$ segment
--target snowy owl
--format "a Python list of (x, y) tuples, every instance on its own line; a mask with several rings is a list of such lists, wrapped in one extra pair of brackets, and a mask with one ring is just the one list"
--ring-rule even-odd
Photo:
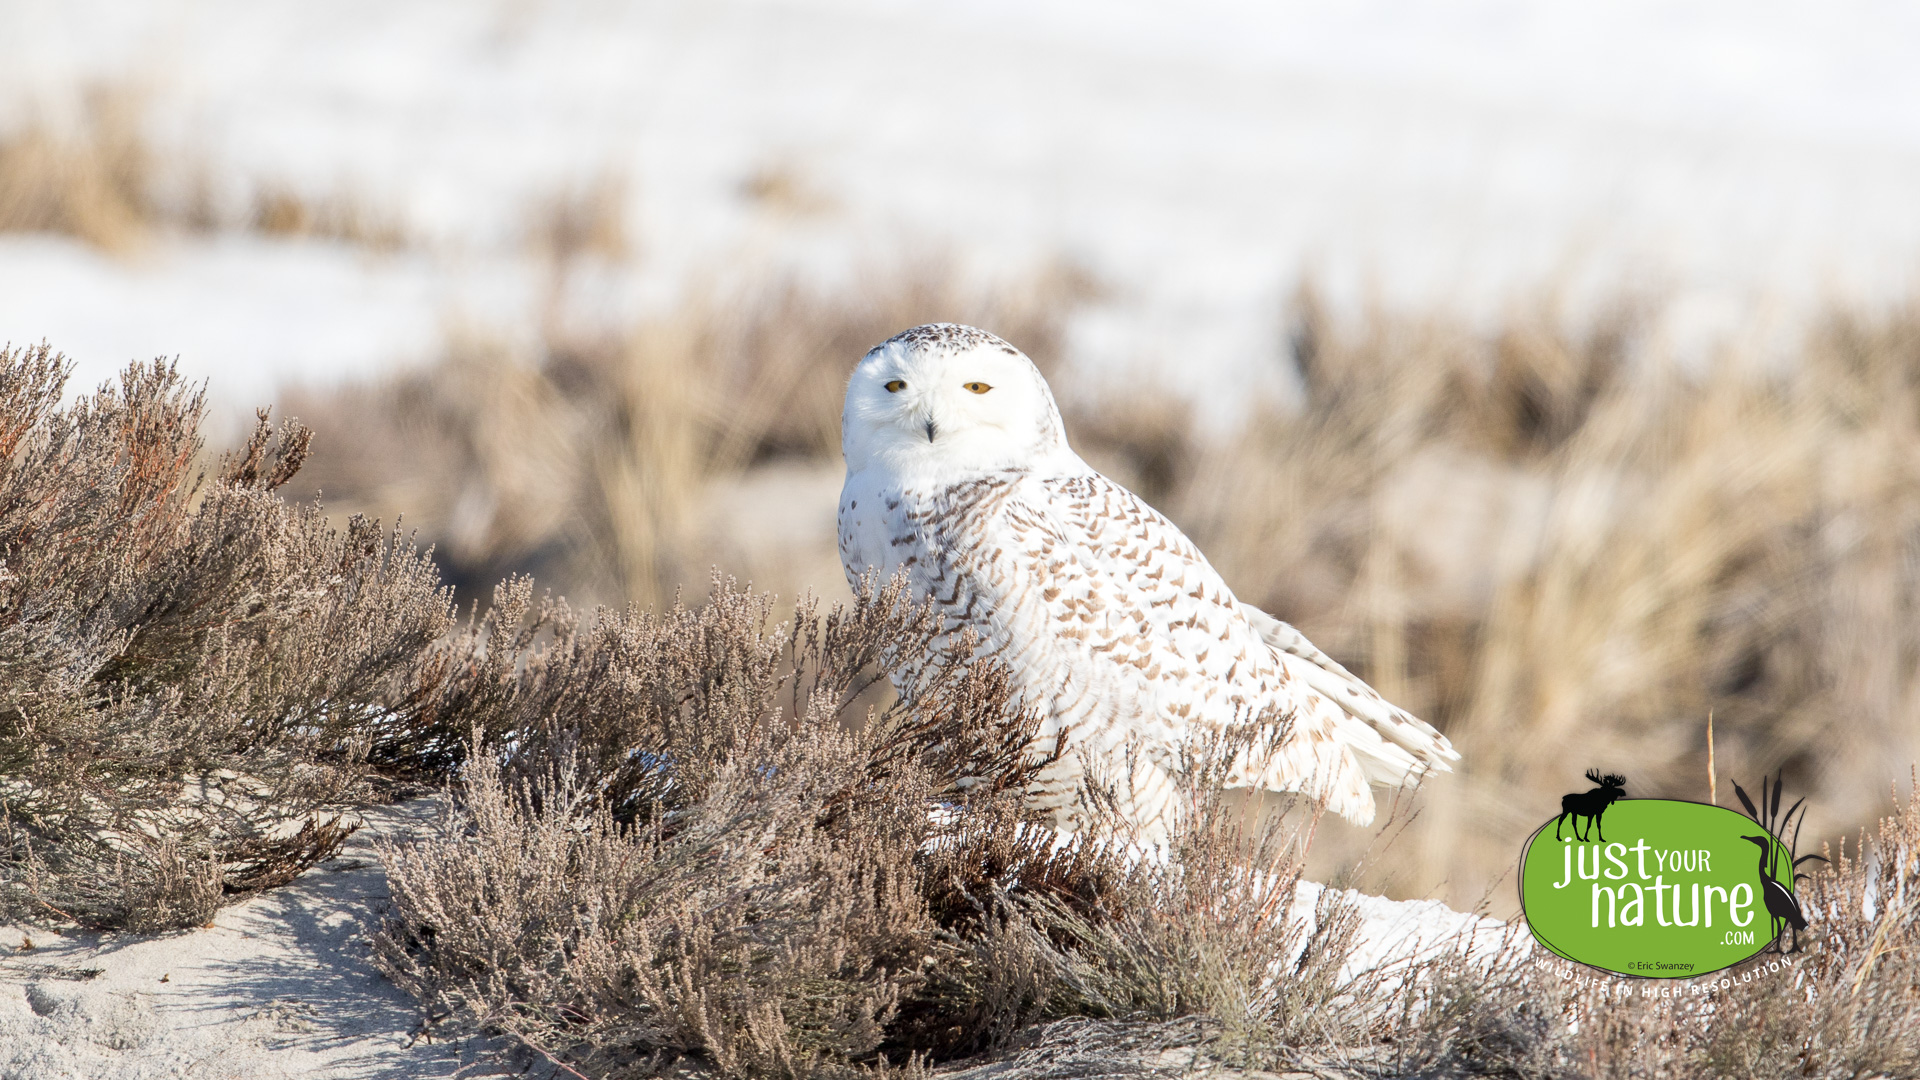
[(996, 657), (1009, 667), (1018, 704), (1042, 716), (1036, 748), (1065, 750), (1041, 774), (1032, 798), (1066, 828), (1083, 820), (1089, 784), (1099, 784), (1126, 824), (1143, 836), (1164, 834), (1176, 819), (1181, 746), (1240, 721), (1292, 719), (1270, 753), (1234, 761), (1229, 785), (1306, 793), (1357, 824), (1370, 824), (1376, 811), (1370, 783), (1410, 786), (1429, 771), (1446, 771), (1459, 756), (1434, 728), (1389, 703), (1288, 624), (1238, 600), (1195, 545), (1176, 526), (1128, 490), (1092, 469), (1068, 446), (1060, 413), (1041, 373), (1023, 353), (993, 334), (953, 323), (910, 328), (866, 353), (850, 379), (843, 412), (842, 447), (848, 469), (838, 509), (838, 546), (850, 584), (876, 570), (883, 581), (904, 568), (916, 599), (937, 605), (948, 644), (972, 638), (975, 655)]

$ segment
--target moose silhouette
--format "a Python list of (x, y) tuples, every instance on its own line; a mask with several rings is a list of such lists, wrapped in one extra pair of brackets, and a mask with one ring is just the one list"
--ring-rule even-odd
[(1589, 823), (1589, 834), (1598, 833), (1599, 842), (1605, 843), (1601, 820), (1608, 807), (1625, 795), (1625, 777), (1617, 774), (1601, 775), (1598, 769), (1589, 769), (1584, 776), (1598, 786), (1587, 792), (1566, 794), (1562, 800), (1562, 812), (1555, 822), (1556, 840), (1561, 839), (1560, 824), (1571, 817), (1577, 841), (1586, 842), (1590, 837), (1580, 833), (1581, 818)]

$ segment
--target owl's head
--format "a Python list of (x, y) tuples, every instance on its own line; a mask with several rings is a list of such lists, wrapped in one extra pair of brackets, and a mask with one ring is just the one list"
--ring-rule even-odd
[(1054, 458), (1077, 461), (1067, 447), (1059, 411), (1043, 376), (1023, 353), (995, 335), (955, 323), (921, 325), (895, 336), (868, 352), (850, 378), (843, 414), (842, 446), (850, 474), (877, 463), (897, 472), (967, 475), (1007, 468), (1043, 466)]

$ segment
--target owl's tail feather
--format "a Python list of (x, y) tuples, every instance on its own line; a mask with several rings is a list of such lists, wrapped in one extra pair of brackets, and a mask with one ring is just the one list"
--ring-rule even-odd
[(1358, 826), (1370, 825), (1375, 815), (1375, 804), (1366, 772), (1348, 746), (1327, 734), (1325, 718), (1295, 715), (1293, 731), (1272, 752), (1249, 752), (1227, 781), (1227, 786), (1306, 794)]
[(1288, 656), (1282, 663), (1312, 691), (1341, 712), (1340, 734), (1356, 755), (1370, 782), (1408, 787), (1427, 772), (1451, 772), (1451, 763), (1460, 759), (1448, 740), (1432, 727), (1391, 705), (1359, 680), (1344, 678), (1311, 664)]
[[(1461, 758), (1448, 739), (1432, 726), (1386, 701), (1380, 694), (1312, 644), (1297, 628), (1246, 605), (1242, 606), (1266, 643), (1278, 652), (1287, 671), (1363, 725), (1342, 726), (1373, 783), (1407, 785), (1428, 772), (1447, 772)], [(1394, 753), (1377, 746), (1377, 742), (1385, 742), (1404, 753)], [(1355, 728), (1363, 726), (1375, 737), (1371, 740)]]

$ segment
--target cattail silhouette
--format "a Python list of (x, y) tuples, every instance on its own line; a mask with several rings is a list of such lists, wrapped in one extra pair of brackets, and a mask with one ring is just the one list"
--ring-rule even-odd
[[(1808, 875), (1797, 870), (1799, 865), (1810, 860), (1828, 861), (1823, 855), (1811, 854), (1795, 858), (1799, 825), (1803, 823), (1805, 815), (1803, 811), (1798, 822), (1793, 821), (1795, 812), (1803, 810), (1804, 798), (1796, 801), (1782, 816), (1779, 812), (1782, 790), (1781, 777), (1776, 775), (1769, 788), (1768, 778), (1763, 776), (1760, 810), (1737, 782), (1733, 785), (1735, 793), (1747, 813), (1766, 830), (1766, 837), (1742, 836), (1762, 848), (1759, 859), (1760, 887), (1764, 903), (1771, 917), (1775, 949), (1783, 953), (1797, 951), (1797, 933), (1808, 926), (1793, 891), (1798, 881)], [(1792, 884), (1783, 885), (1777, 877), (1778, 858), (1784, 850), (1794, 871)], [(1783, 923), (1793, 928), (1792, 949), (1782, 949), (1778, 943)], [(1793, 840), (1789, 843), (1778, 839), (1789, 822), (1793, 823)]]
[(1556, 840), (1560, 839), (1560, 827), (1562, 822), (1572, 817), (1576, 839), (1584, 842), (1590, 838), (1580, 833), (1580, 821), (1584, 818), (1589, 824), (1589, 833), (1598, 833), (1598, 840), (1604, 843), (1604, 834), (1601, 828), (1601, 818), (1608, 807), (1624, 796), (1625, 777), (1617, 774), (1600, 775), (1598, 768), (1586, 771), (1586, 778), (1599, 786), (1587, 792), (1566, 794), (1562, 800), (1562, 814), (1555, 820)]

